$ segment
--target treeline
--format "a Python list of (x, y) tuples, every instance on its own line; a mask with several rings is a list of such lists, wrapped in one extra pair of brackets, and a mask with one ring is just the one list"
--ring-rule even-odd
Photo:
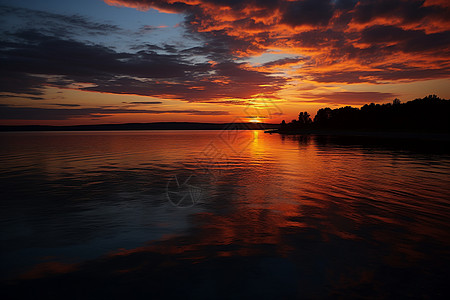
[(395, 131), (416, 131), (439, 132), (449, 132), (450, 124), (450, 100), (441, 99), (435, 95), (428, 95), (430, 96), (403, 103), (398, 99), (394, 99), (392, 103), (378, 104), (373, 103), (364, 105), (360, 109), (349, 106), (333, 109), (327, 107), (319, 109), (313, 121), (307, 112), (301, 112), (297, 120), (292, 120), (289, 124), (283, 120), (280, 126), (279, 132), (293, 132), (306, 129), (341, 130), (372, 130)]

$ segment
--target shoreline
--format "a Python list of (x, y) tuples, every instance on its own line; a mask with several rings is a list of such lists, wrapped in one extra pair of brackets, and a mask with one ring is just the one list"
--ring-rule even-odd
[(427, 140), (447, 142), (450, 142), (450, 133), (424, 132), (408, 132), (394, 131), (396, 132), (388, 131), (364, 131), (342, 130), (332, 130), (310, 129), (306, 129), (304, 130), (294, 131), (280, 132), (279, 130), (267, 131), (264, 132), (269, 134), (276, 133), (283, 135), (313, 135), (332, 136), (355, 137), (362, 137), (385, 138), (390, 139)]
[(119, 131), (142, 130), (252, 130), (275, 129), (279, 128), (279, 124), (263, 123), (247, 123), (243, 122), (229, 123), (211, 123), (189, 122), (153, 122), (151, 123), (132, 123), (110, 124), (73, 125), (0, 125), (0, 132), (34, 131)]

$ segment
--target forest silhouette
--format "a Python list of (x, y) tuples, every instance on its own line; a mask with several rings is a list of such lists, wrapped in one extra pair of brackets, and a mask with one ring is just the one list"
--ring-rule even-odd
[(378, 104), (371, 103), (358, 108), (349, 106), (333, 109), (328, 107), (319, 109), (316, 114), (313, 120), (307, 112), (299, 112), (299, 118), (288, 123), (283, 120), (278, 131), (280, 133), (292, 133), (301, 132), (305, 130), (356, 130), (379, 131), (397, 131), (420, 132), (449, 132), (450, 100), (442, 99), (435, 95), (430, 95), (425, 97), (402, 103), (398, 98), (394, 99), (392, 103)]

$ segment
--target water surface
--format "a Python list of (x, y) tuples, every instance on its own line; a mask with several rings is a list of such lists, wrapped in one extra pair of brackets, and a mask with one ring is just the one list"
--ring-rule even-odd
[(450, 156), (445, 145), (435, 143), (311, 136), (285, 136), (265, 134), (261, 131), (124, 131), (120, 132), (24, 132), (0, 134), (1, 262), (3, 291), (14, 298), (36, 295), (72, 298), (125, 297), (160, 298), (177, 297), (202, 299), (221, 298), (273, 298), (354, 296), (359, 297), (442, 297), (448, 292), (450, 229)]

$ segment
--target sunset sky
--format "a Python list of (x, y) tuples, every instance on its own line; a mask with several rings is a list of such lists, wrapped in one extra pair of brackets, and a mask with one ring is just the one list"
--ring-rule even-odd
[(0, 75), (0, 125), (40, 124), (54, 125), (174, 121), (206, 122), (259, 121), (274, 123), (294, 119), (300, 111), (308, 111), (312, 116), (320, 107), (358, 106), (371, 102), (385, 103), (397, 98), (406, 101), (432, 94), (450, 99), (450, 2), (446, 0), (406, 1), (393, 0), (373, 1), (333, 0), (274, 1), (268, 0), (243, 1), (237, 0), (174, 0), (162, 1), (140, 0), (45, 0), (2, 0), (0, 6)]

